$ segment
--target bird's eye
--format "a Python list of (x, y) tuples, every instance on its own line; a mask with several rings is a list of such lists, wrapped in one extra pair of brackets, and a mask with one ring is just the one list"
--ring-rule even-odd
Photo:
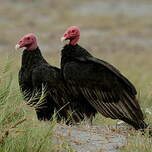
[(76, 31), (74, 30), (70, 31), (73, 33)]
[(30, 37), (27, 37), (27, 40), (30, 40)]

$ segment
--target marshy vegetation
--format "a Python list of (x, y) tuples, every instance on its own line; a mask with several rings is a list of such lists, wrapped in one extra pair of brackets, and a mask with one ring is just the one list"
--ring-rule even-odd
[[(152, 25), (151, 14), (152, 2), (147, 0), (129, 0), (125, 1), (115, 0), (90, 1), (58, 0), (54, 1), (26, 0), (6, 0), (1, 2), (0, 9), (0, 78), (0, 152), (34, 152), (48, 152), (73, 151), (66, 141), (57, 145), (53, 145), (53, 130), (57, 125), (55, 120), (51, 122), (39, 122), (36, 117), (34, 109), (26, 105), (19, 90), (18, 81), (18, 72), (20, 65), (21, 56), (22, 52), (15, 52), (14, 47), (18, 39), (25, 34), (31, 32), (38, 35), (39, 43), (42, 52), (49, 63), (53, 65), (59, 66), (60, 58), (60, 48), (61, 50), (60, 38), (67, 27), (71, 25), (78, 25), (81, 29), (81, 37), (80, 44), (89, 50), (94, 55), (114, 65), (130, 80), (134, 83), (137, 89), (140, 103), (146, 118), (146, 123), (152, 124), (151, 116), (152, 110), (152, 54), (151, 45), (152, 47)], [(127, 139), (127, 144), (118, 150), (125, 152), (150, 152), (152, 147), (152, 140), (146, 135), (141, 135), (141, 133), (133, 131), (126, 133)], [(101, 115), (97, 115), (93, 123), (94, 125), (107, 126), (115, 126), (116, 121), (102, 117)]]

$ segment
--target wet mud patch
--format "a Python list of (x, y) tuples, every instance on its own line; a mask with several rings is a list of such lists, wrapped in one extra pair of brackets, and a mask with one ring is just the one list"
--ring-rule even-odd
[(123, 132), (119, 132), (113, 131), (116, 129), (114, 128), (110, 128), (99, 126), (85, 127), (87, 126), (75, 126), (71, 127), (64, 125), (58, 125), (54, 130), (54, 141), (53, 141), (55, 145), (58, 145), (64, 142), (68, 143), (68, 144), (71, 148), (77, 152), (97, 152), (101, 151), (108, 152), (116, 152), (120, 151), (118, 149), (126, 145), (127, 143), (127, 135), (122, 131)]

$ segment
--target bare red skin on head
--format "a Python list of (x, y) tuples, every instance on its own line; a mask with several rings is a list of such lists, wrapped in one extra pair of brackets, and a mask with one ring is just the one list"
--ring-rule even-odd
[(31, 33), (26, 35), (25, 35), (21, 38), (17, 44), (20, 45), (20, 48), (24, 47), (28, 50), (30, 51), (34, 50), (38, 47), (37, 44), (37, 40), (35, 35)]
[(80, 29), (76, 26), (72, 26), (68, 28), (64, 33), (63, 37), (65, 37), (65, 38), (70, 40), (70, 43), (69, 44), (73, 46), (77, 44), (80, 38)]

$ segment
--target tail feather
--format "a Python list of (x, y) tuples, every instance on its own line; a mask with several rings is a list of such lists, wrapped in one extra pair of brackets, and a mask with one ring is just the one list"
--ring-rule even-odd
[(139, 120), (138, 122), (136, 121), (131, 120), (127, 118), (122, 118), (122, 120), (132, 126), (137, 130), (143, 130), (144, 131), (147, 127), (148, 129), (148, 125), (143, 121), (145, 120)]

